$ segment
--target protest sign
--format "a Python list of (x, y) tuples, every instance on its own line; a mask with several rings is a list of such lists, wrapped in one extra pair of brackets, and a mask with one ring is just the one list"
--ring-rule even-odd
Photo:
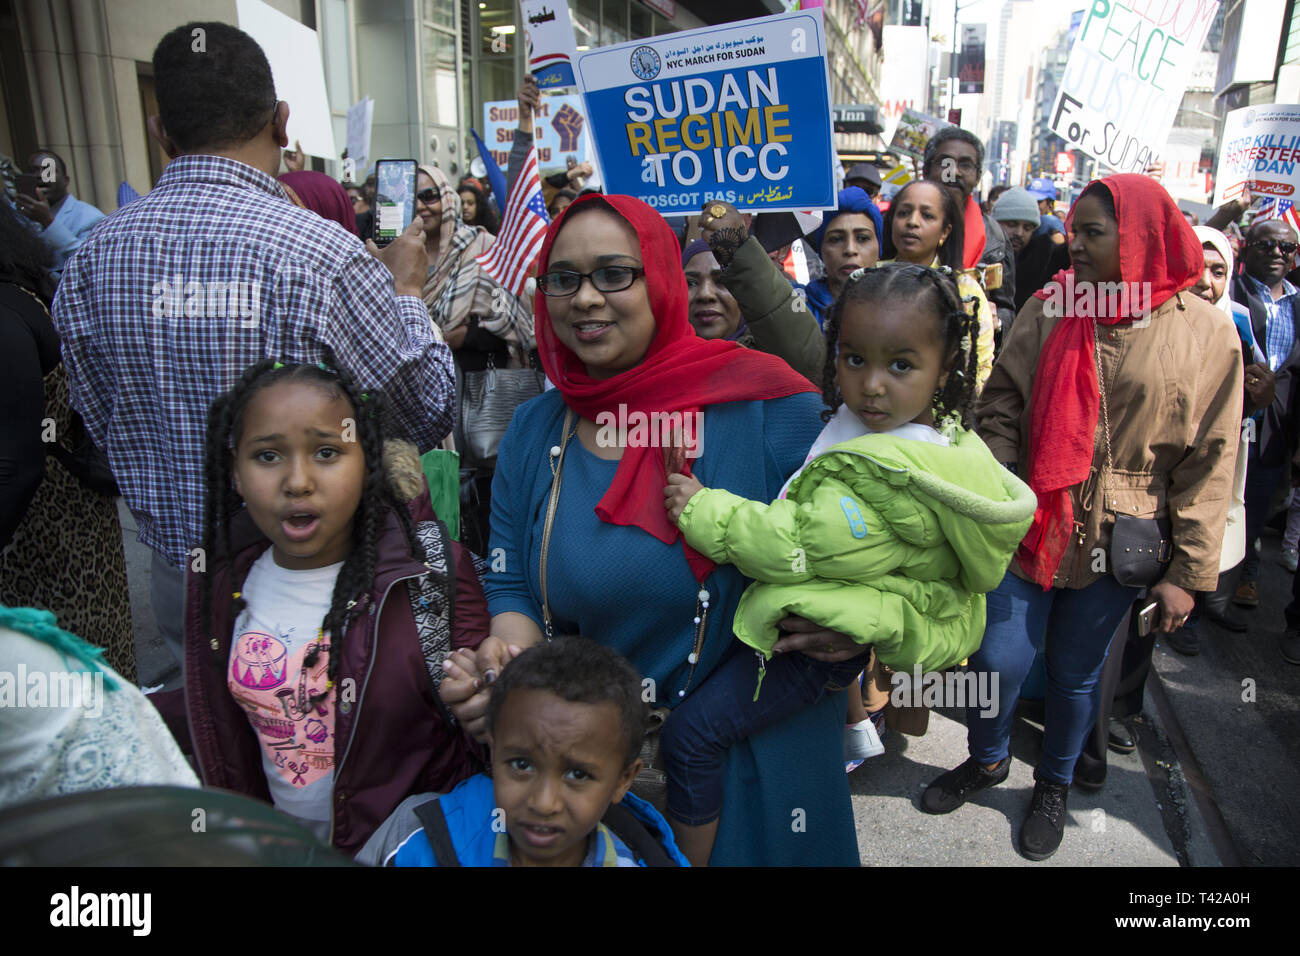
[(251, 36), (264, 51), (270, 66), (277, 97), (291, 105), (287, 133), (290, 144), (300, 141), (305, 154), (333, 159), (338, 159), (319, 43), (316, 32), (260, 0), (235, 0), (239, 28)]
[[(576, 94), (544, 94), (534, 118), (534, 134), (539, 166), (544, 177), (551, 168), (563, 168), (571, 155), (579, 162), (591, 162), (597, 171), (586, 183), (593, 188), (601, 186), (601, 179), (591, 143), (589, 124), (585, 121), (585, 108), (581, 96)], [(498, 165), (504, 170), (507, 165), (514, 132), (518, 125), (518, 109), (515, 100), (485, 102), (483, 138)]]
[(951, 124), (938, 117), (927, 115), (911, 109), (904, 109), (899, 118), (890, 142), (890, 149), (917, 159), (922, 158), (926, 143), (938, 130)]
[(834, 153), (822, 13), (816, 10), (735, 22), (625, 43), (578, 54), (577, 71), (608, 192), (632, 194), (663, 212), (696, 212), (709, 200), (724, 200), (745, 211), (788, 211), (835, 208)]
[(576, 86), (572, 60), (576, 55), (575, 41), (567, 4), (562, 0), (519, 0), (523, 17), (528, 71), (534, 75), (541, 90), (550, 90)]
[(1052, 131), (1067, 141), (1068, 148), (1079, 148), (1119, 172), (1143, 173), (1149, 164), (1162, 156), (1188, 80), (1218, 8), (1218, 0), (1165, 0), (1161, 3), (1135, 2), (1126, 5), (1110, 0), (1092, 0), (1078, 31), (1049, 120)]
[(1300, 186), (1300, 104), (1262, 104), (1234, 110), (1226, 114), (1217, 170), (1216, 206), (1238, 197), (1247, 184), (1255, 196), (1294, 199)]
[(355, 180), (360, 181), (365, 180), (369, 156), (372, 129), (374, 100), (366, 96), (348, 109), (346, 119), (347, 150)]

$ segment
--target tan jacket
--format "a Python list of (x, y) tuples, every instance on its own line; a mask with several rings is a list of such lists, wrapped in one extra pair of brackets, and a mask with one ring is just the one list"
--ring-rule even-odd
[[(1242, 419), (1242, 368), (1238, 338), (1231, 319), (1218, 309), (1185, 291), (1155, 309), (1148, 322), (1100, 328), (1098, 339), (1109, 412), (1114, 473), (1102, 498), (1092, 492), (1106, 465), (1106, 443), (1099, 414), (1090, 479), (1071, 489), (1075, 520), (1084, 526), (1083, 541), (1072, 535), (1054, 581), (1055, 587), (1084, 588), (1110, 571), (1110, 536), (1116, 512), (1150, 518), (1170, 515), (1175, 551), (1165, 579), (1189, 591), (1213, 591), (1216, 585)], [(1032, 297), (1019, 313), (976, 407), (977, 431), (1000, 462), (1017, 462), (1019, 475), (1028, 481), (1030, 399), (1040, 351), (1058, 319), (1044, 316), (1043, 301)], [(1016, 561), (1011, 570), (1025, 578)]]

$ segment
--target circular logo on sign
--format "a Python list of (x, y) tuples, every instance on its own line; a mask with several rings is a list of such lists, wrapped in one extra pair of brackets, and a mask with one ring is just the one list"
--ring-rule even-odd
[(1251, 125), (1256, 117), (1256, 112), (1252, 109), (1247, 112), (1245, 116), (1243, 125), (1247, 126)]
[(630, 65), (633, 72), (637, 77), (643, 80), (650, 80), (655, 78), (661, 70), (661, 60), (659, 54), (652, 48), (648, 46), (640, 46), (633, 51), (630, 58)]

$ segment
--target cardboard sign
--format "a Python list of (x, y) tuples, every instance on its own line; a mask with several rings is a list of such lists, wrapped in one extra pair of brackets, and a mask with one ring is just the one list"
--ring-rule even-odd
[(925, 145), (937, 131), (951, 124), (938, 117), (927, 115), (911, 109), (904, 109), (898, 120), (890, 144), (890, 149), (920, 160), (923, 156)]
[[(539, 168), (543, 175), (558, 168), (564, 168), (570, 155), (578, 162), (591, 162), (597, 173), (586, 181), (593, 189), (602, 185), (591, 142), (590, 128), (585, 118), (585, 107), (579, 94), (542, 95), (541, 104), (534, 117), (534, 134)], [(483, 139), (501, 170), (506, 170), (514, 132), (518, 125), (518, 108), (515, 100), (488, 102), (484, 104)]]
[(561, 0), (520, 0), (529, 72), (534, 75), (541, 90), (554, 90), (576, 86), (573, 63), (576, 53), (575, 41), (567, 4)]
[(1300, 104), (1262, 104), (1233, 110), (1226, 115), (1218, 160), (1216, 206), (1238, 197), (1246, 184), (1257, 197), (1275, 197), (1295, 201), (1300, 185)]
[(720, 198), (743, 211), (788, 211), (835, 208), (834, 151), (822, 13), (814, 10), (736, 22), (635, 41), (579, 54), (576, 67), (608, 192), (634, 195), (665, 214), (697, 212), (705, 202)]
[(1092, 0), (1071, 49), (1065, 73), (1049, 117), (1051, 130), (1066, 141), (1068, 149), (1081, 149), (1118, 172), (1143, 173), (1150, 163), (1161, 157), (1195, 61), (1217, 12), (1218, 0), (1166, 0), (1162, 3), (1132, 3), (1126, 6), (1114, 0)]

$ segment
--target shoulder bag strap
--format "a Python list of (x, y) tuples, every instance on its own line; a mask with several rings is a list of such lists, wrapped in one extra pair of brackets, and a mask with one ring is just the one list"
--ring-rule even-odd
[(553, 629), (547, 591), (547, 573), (549, 542), (560, 493), (563, 463), (568, 441), (573, 429), (575, 415), (572, 409), (566, 407), (566, 412), (562, 432), (562, 439), (557, 451), (552, 450), (550, 465), (553, 475), (545, 519), (542, 540), (539, 573), (539, 580), (542, 598), (542, 607), (545, 629), (545, 636), (548, 641), (553, 638)]
[(414, 812), (424, 828), (425, 835), (432, 849), (439, 867), (459, 867), (461, 864), (454, 848), (441, 804), (438, 798), (414, 808)]

